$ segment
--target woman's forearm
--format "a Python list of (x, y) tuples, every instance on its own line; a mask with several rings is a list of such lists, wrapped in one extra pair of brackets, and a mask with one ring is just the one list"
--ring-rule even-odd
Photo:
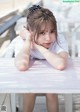
[(51, 51), (47, 51), (43, 53), (43, 55), (50, 64), (55, 68), (59, 70), (61, 70), (65, 69), (65, 68), (67, 64), (67, 60), (59, 55), (55, 53), (49, 52)]
[(15, 64), (17, 68), (21, 71), (24, 71), (28, 69), (29, 67), (29, 63), (30, 51), (31, 41), (30, 40), (26, 40), (22, 49), (15, 58)]
[(65, 56), (60, 56), (59, 54), (50, 52), (49, 50), (41, 46), (37, 46), (38, 49), (42, 54), (47, 61), (55, 68), (59, 70), (61, 70), (65, 69), (65, 68), (67, 64), (67, 53), (63, 53), (62, 55), (64, 54)]

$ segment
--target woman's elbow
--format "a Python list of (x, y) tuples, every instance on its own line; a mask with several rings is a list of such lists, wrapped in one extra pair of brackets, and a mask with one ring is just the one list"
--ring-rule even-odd
[(64, 70), (67, 66), (67, 60), (63, 59), (58, 63), (57, 68), (59, 70)]
[(20, 71), (26, 71), (30, 68), (27, 66), (23, 65), (19, 65), (18, 67), (17, 65), (17, 69)]
[(56, 67), (58, 68), (57, 69), (61, 71), (65, 69), (67, 67), (64, 65), (60, 65)]
[(66, 62), (61, 62), (63, 63), (58, 64), (57, 69), (60, 70), (64, 70), (66, 68), (67, 64)]
[(25, 71), (29, 69), (29, 67), (27, 63), (17, 62), (15, 62), (15, 64), (16, 68), (20, 71)]

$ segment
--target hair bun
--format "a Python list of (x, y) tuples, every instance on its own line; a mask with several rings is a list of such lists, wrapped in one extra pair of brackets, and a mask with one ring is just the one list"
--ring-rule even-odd
[(38, 5), (33, 5), (33, 6), (29, 8), (29, 11), (33, 12), (34, 11), (42, 8)]

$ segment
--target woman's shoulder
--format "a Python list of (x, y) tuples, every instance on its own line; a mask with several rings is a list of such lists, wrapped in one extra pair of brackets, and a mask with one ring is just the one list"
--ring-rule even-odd
[(66, 40), (66, 36), (65, 38), (64, 34), (60, 33), (58, 33), (57, 37), (58, 41), (62, 41)]
[(54, 43), (52, 45), (50, 49), (50, 50), (54, 51), (58, 53), (62, 51), (68, 51), (68, 43), (65, 38), (63, 34), (59, 33), (58, 33), (57, 37), (57, 41)]

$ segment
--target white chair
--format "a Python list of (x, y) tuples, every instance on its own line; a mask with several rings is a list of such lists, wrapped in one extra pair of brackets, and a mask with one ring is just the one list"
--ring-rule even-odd
[(77, 24), (79, 25), (75, 27), (72, 32), (72, 57), (76, 57), (76, 56), (80, 57), (80, 36), (79, 38), (80, 30), (80, 24)]

